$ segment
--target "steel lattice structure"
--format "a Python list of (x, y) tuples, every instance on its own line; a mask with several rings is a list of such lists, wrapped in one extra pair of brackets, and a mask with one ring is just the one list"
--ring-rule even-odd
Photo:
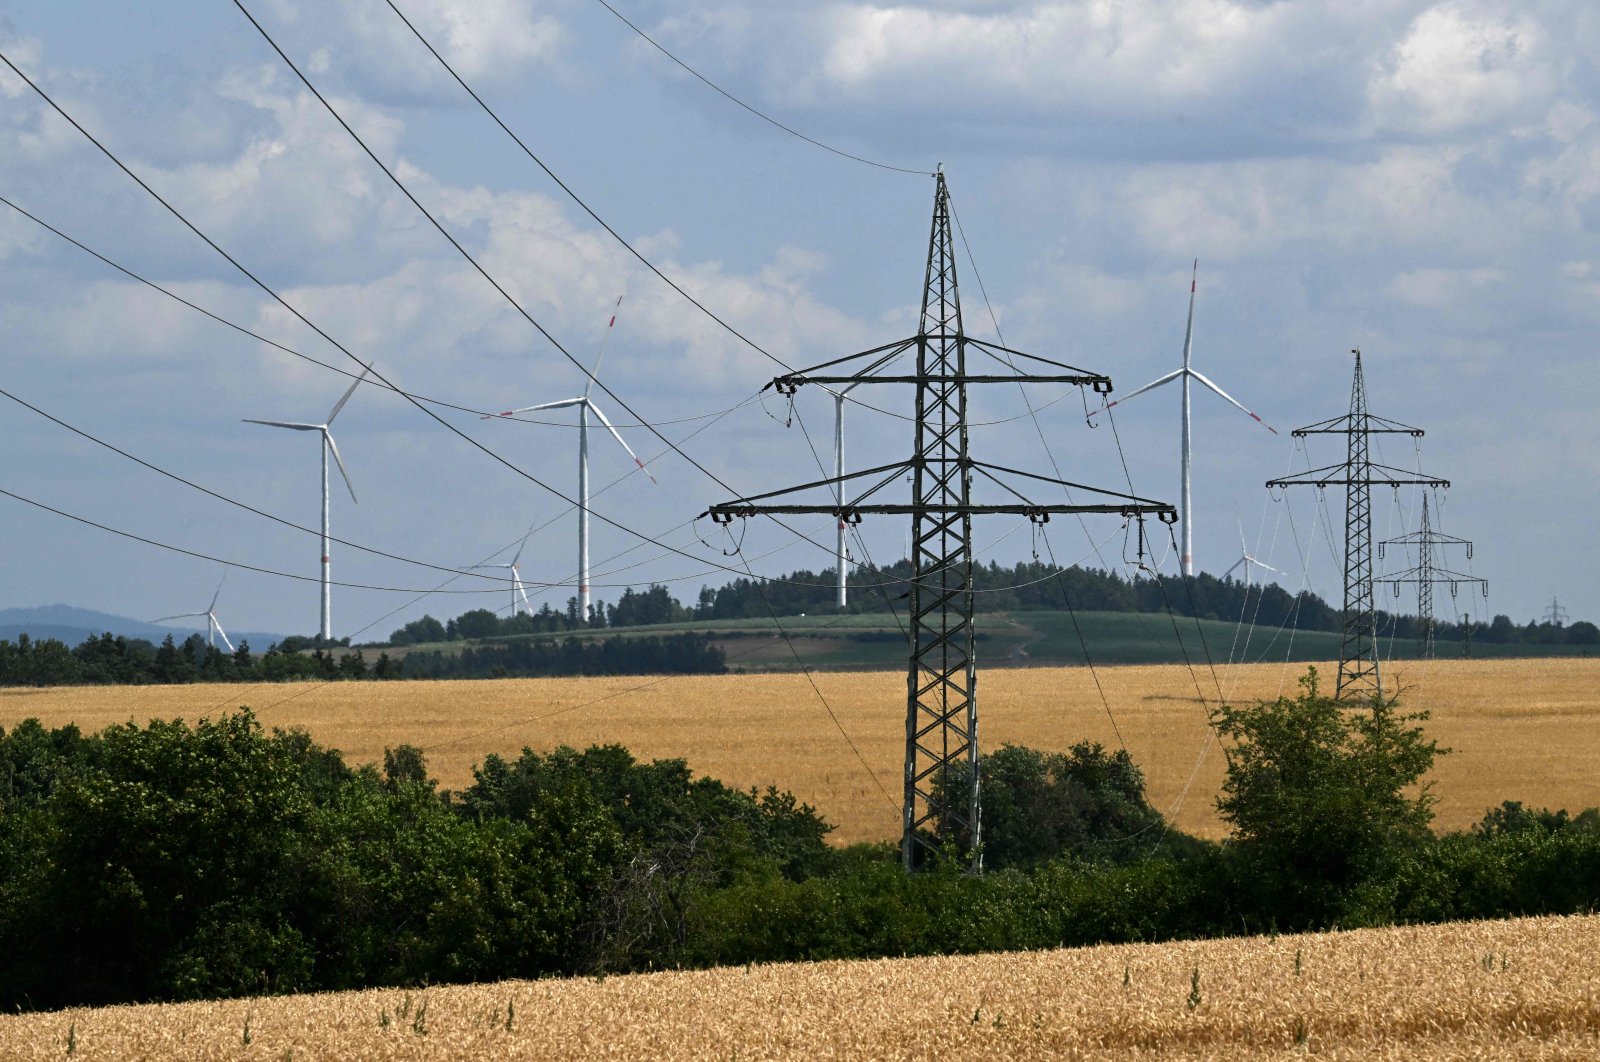
[(1485, 598), (1488, 592), (1488, 580), (1438, 567), (1435, 558), (1438, 551), (1451, 546), (1463, 546), (1468, 560), (1473, 555), (1473, 544), (1468, 540), (1435, 532), (1431, 526), (1428, 496), (1424, 493), (1418, 532), (1379, 542), (1378, 547), (1379, 560), (1383, 559), (1385, 546), (1416, 547), (1418, 561), (1414, 567), (1380, 577), (1378, 581), (1391, 584), (1397, 597), (1402, 585), (1413, 584), (1417, 586), (1419, 624), (1418, 651), (1425, 659), (1435, 656), (1435, 619), (1433, 607), (1433, 586), (1440, 583), (1447, 584), (1453, 598), (1462, 584), (1478, 584)]
[[(970, 337), (963, 330), (947, 185), (941, 171), (935, 174), (935, 196), (918, 332), (914, 336), (775, 378), (769, 386), (789, 396), (804, 384), (822, 385), (837, 395), (860, 384), (909, 384), (915, 387), (914, 452), (909, 459), (711, 506), (704, 514), (721, 523), (762, 514), (830, 514), (842, 523), (857, 523), (866, 514), (911, 516), (912, 540), (906, 728), (901, 850), (905, 869), (914, 870), (947, 841), (960, 845), (974, 870), (981, 869), (981, 799), (974, 627), (972, 520), (976, 515), (1019, 514), (1041, 524), (1062, 513), (1110, 513), (1141, 521), (1149, 514), (1171, 524), (1178, 516), (1172, 505), (973, 460), (969, 451), (966, 389), (969, 384), (1051, 382), (1088, 386), (1103, 395), (1112, 391), (1109, 377)], [(1040, 503), (1008, 481), (1021, 478), (1035, 485), (1083, 491), (1105, 499), (1095, 504)], [(909, 475), (913, 484), (910, 503), (876, 500), (880, 492)], [(971, 498), (975, 477), (1010, 500), (980, 505)], [(969, 353), (1004, 368), (1004, 372), (969, 373)], [(789, 500), (790, 495), (826, 490), (827, 500), (813, 504)], [(915, 352), (915, 372), (894, 369), (896, 360)], [(1018, 372), (1019, 359), (1041, 371)]]
[(1346, 494), (1343, 627), (1336, 700), (1374, 704), (1383, 697), (1377, 646), (1370, 491), (1373, 485), (1422, 485), (1435, 488), (1449, 488), (1449, 481), (1415, 474), (1370, 460), (1370, 436), (1376, 434), (1403, 434), (1421, 439), (1424, 430), (1371, 414), (1368, 409), (1360, 348), (1352, 350), (1355, 361), (1349, 413), (1292, 431), (1296, 439), (1319, 434), (1341, 434), (1347, 436), (1347, 455), (1344, 463), (1307, 471), (1297, 476), (1267, 481), (1268, 489), (1298, 485), (1327, 486), (1344, 485)]

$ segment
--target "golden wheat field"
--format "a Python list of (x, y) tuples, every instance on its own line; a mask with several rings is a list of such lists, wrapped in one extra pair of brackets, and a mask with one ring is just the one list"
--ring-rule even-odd
[[(302, 727), (355, 762), (381, 762), (383, 747), (407, 742), (426, 747), (431, 773), (448, 788), (470, 785), (472, 765), (491, 752), (514, 757), (525, 746), (544, 751), (562, 744), (621, 743), (643, 758), (684, 757), (696, 771), (742, 786), (777, 784), (812, 804), (839, 827), (833, 838), (841, 842), (897, 837), (906, 679), (900, 671), (637, 678), (593, 678), (230, 686), (100, 687), (0, 691), (0, 727), (34, 715), (52, 726), (72, 721), (86, 729), (151, 717), (191, 719), (249, 704), (266, 726)], [(1434, 774), (1440, 829), (1464, 828), (1502, 800), (1573, 809), (1600, 804), (1600, 659), (1421, 661), (1393, 667), (1387, 680), (1405, 688), (1404, 704), (1433, 711), (1429, 733), (1456, 751), (1440, 760)], [(1220, 693), (1235, 700), (1294, 693), (1301, 669), (1259, 664), (1194, 670), (1162, 665), (1099, 668), (1094, 677), (1083, 668), (991, 669), (980, 674), (981, 745), (991, 749), (1007, 741), (1060, 751), (1085, 738), (1116, 748), (1121, 739), (1147, 775), (1149, 798), (1184, 830), (1215, 838), (1224, 832), (1213, 805), (1222, 775), (1222, 754), (1206, 723)]]
[(1591, 1058), (1600, 1052), (1600, 918), (1590, 916), (1468, 923), (1321, 934), (955, 957), (775, 965), (615, 977), (535, 981), (66, 1011), (0, 1017), (0, 1056), (19, 1060), (74, 1056), (86, 1059), (189, 1058), (832, 1058), (1147, 1057), (1253, 1059), (1291, 1054), (1392, 1059)]

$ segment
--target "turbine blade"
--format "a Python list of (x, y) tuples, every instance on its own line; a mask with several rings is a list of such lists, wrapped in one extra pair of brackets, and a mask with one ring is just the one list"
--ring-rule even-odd
[(1121, 402), (1124, 402), (1136, 396), (1152, 390), (1181, 377), (1185, 370), (1179, 369), (1165, 375), (1129, 393), (1114, 401), (1108, 403), (1100, 409), (1091, 411), (1091, 416), (1110, 408)]
[(1191, 365), (1193, 325), (1197, 282), (1197, 274), (1198, 262), (1196, 258), (1192, 268), (1191, 289), (1183, 352), (1183, 362), (1185, 369)]
[(524, 585), (514, 567), (513, 574), (514, 589), (516, 593), (520, 594), (525, 611), (531, 614), (533, 613), (527, 592)]
[(198, 618), (209, 615), (203, 612), (202, 613), (184, 614), (163, 617), (149, 621), (151, 623), (161, 623), (184, 618)]
[(598, 375), (601, 362), (614, 327), (616, 316), (624, 295), (619, 295), (608, 323), (594, 363), (591, 369), (585, 385), (583, 396), (587, 398)]
[(346, 484), (353, 501), (358, 503), (352, 484), (331, 433), (324, 429), (323, 437), (333, 456), (336, 464)]
[(593, 411), (602, 424), (633, 459), (638, 468), (646, 473), (654, 484), (658, 482), (653, 475), (624, 440), (597, 406), (591, 402), (587, 402), (588, 408)]
[[(1224, 572), (1223, 579), (1230, 575), (1242, 565), (1247, 563), (1248, 557), (1240, 557), (1242, 558)], [(1248, 577), (1248, 567), (1246, 573)]]
[(214, 594), (207, 613), (209, 616), (214, 611), (219, 597), (228, 573), (228, 568), (225, 567), (223, 575)]
[(243, 418), (243, 422), (290, 429), (307, 431), (314, 430), (321, 430), (322, 425), (318, 425), (292, 422), (282, 422), (270, 420), (262, 420), (247, 418)]
[(370, 363), (364, 366), (363, 371), (352, 383), (339, 399), (330, 412), (325, 422), (326, 425), (330, 425), (348, 401), (356, 389), (365, 379), (371, 370)]
[(484, 415), (479, 419), (494, 419), (498, 417), (506, 417), (527, 412), (562, 408), (581, 404), (586, 400), (581, 397), (568, 399), (509, 410), (495, 415)]
[(230, 653), (234, 652), (235, 648), (227, 636), (219, 621), (213, 616), (209, 617), (212, 624), (217, 634), (224, 642)]
[(1259, 567), (1273, 572), (1279, 574), (1286, 574), (1272, 566), (1251, 557), (1251, 563)]
[(1194, 378), (1240, 410), (1265, 427), (1274, 434), (1278, 434), (1277, 430), (1267, 423), (1259, 416), (1233, 398), (1201, 373), (1195, 370), (1189, 370)]

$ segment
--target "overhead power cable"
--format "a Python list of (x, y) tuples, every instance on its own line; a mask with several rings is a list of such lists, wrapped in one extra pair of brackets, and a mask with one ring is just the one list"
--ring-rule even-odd
[[(538, 425), (576, 429), (576, 425), (560, 421), (548, 421), (489, 412), (412, 392), (401, 392), (391, 385), (323, 361), (275, 341), (208, 309), (104, 255), (5, 197), (0, 195), (0, 203), (113, 269), (224, 326), (286, 354), (351, 379), (363, 379), (364, 384), (433, 405), (473, 415)], [(694, 422), (709, 419), (759, 401), (759, 391), (729, 409), (652, 422), (659, 426)], [(615, 422), (614, 426), (619, 428), (642, 426), (629, 422)]]
[[(74, 522), (120, 537), (193, 558), (270, 576), (298, 581), (322, 583), (320, 576), (308, 576), (271, 569), (227, 559), (178, 546), (98, 522), (11, 491), (0, 488), (0, 495)], [(346, 588), (410, 594), (419, 593), (419, 589), (334, 581), (330, 585)], [(505, 587), (496, 586), (475, 589), (441, 590), (435, 592), (458, 594), (505, 594)]]
[[(272, 299), (332, 346), (362, 367), (441, 426), (509, 470), (569, 505), (578, 506), (577, 502), (558, 489), (544, 482), (503, 456), (467, 434), (390, 381), (369, 362), (365, 362), (303, 313), (191, 221), (95, 137), (4, 54), (0, 52), (0, 60), (56, 112), (91, 143), (110, 161), (181, 223)], [(707, 563), (705, 559), (671, 546), (592, 509), (591, 514), (606, 524), (630, 536), (648, 541), (701, 564)], [(737, 493), (712, 473), (680, 450), (658, 430), (653, 432), (694, 466), (727, 490)], [(584, 367), (525, 312), (520, 311), (564, 355), (576, 365)], [(602, 390), (633, 416), (641, 420), (636, 412), (601, 383)], [(718, 564), (721, 570), (738, 575), (738, 569)], [(521, 306), (512, 299), (512, 304), (521, 310)]]
[[(440, 234), (485, 280), (504, 300), (594, 385), (637, 420), (676, 454), (717, 485), (735, 496), (741, 495), (738, 491), (647, 421), (595, 374), (593, 370), (569, 351), (493, 276), (437, 218), (378, 156), (243, 4), (242, 0), (232, 1), (271, 48), (387, 178), (417, 209)], [(433, 418), (476, 446), (514, 469), (510, 462), (484, 447), (419, 404)], [(820, 550), (828, 550), (827, 546), (781, 521), (775, 521), (788, 532), (809, 542)], [(597, 513), (593, 513), (609, 524), (623, 526)], [(545, 487), (557, 496), (572, 502), (553, 488)], [(647, 538), (630, 528), (628, 533)], [(540, 482), (524, 472), (532, 482)]]
[(740, 99), (703, 75), (657, 41), (605, 0), (596, 1), (640, 37), (689, 74), (734, 104), (763, 121), (805, 142), (838, 156), (869, 166), (888, 171), (921, 176), (931, 175), (932, 170), (909, 168), (883, 163), (850, 153), (813, 138), (781, 122)]
[[(787, 371), (794, 371), (791, 366), (750, 338), (708, 307), (660, 269), (603, 218), (559, 176), (501, 119), (499, 115), (465, 80), (392, 0), (385, 0), (389, 7), (426, 49), (484, 112), (518, 147), (541, 170), (581, 209), (622, 247), (652, 273), (735, 339)], [(880, 414), (901, 419), (913, 419), (872, 405), (857, 397), (847, 397), (847, 401)], [(302, 74), (300, 79), (316, 94)], [(901, 172), (920, 173), (924, 171), (907, 170)]]

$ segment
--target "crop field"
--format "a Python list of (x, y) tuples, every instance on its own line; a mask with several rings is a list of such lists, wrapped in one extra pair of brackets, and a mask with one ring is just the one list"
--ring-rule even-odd
[[(777, 784), (817, 807), (838, 829), (832, 838), (841, 843), (897, 837), (906, 677), (897, 671), (667, 677), (633, 677), (236, 686), (100, 687), (0, 690), (0, 727), (34, 715), (50, 726), (72, 722), (89, 731), (130, 720), (202, 716), (249, 704), (267, 727), (302, 727), (355, 763), (381, 762), (383, 747), (409, 743), (426, 748), (431, 774), (450, 789), (471, 784), (471, 767), (491, 751), (513, 757), (525, 746), (543, 751), (562, 744), (621, 743), (641, 758), (682, 757), (697, 771), (742, 787)], [(1300, 668), (1279, 663), (1191, 669), (1178, 665), (1083, 668), (995, 668), (980, 674), (981, 738), (986, 749), (1008, 742), (1061, 751), (1083, 739), (1127, 748), (1146, 774), (1151, 801), (1184, 830), (1215, 839), (1224, 832), (1213, 806), (1223, 772), (1222, 751), (1207, 726), (1207, 712), (1221, 695), (1236, 700), (1294, 694)], [(1462, 829), (1503, 800), (1574, 809), (1600, 804), (1600, 659), (1404, 661), (1389, 669), (1387, 681), (1402, 685), (1406, 707), (1433, 711), (1428, 733), (1455, 750), (1434, 769), (1439, 829)]]
[(252, 1058), (449, 1059), (582, 1057), (725, 1058), (1087, 1057), (1266, 1058), (1301, 1052), (1314, 1055), (1430, 1059), (1473, 1057), (1590, 1058), (1600, 1051), (1600, 918), (1589, 916), (1009, 954), (763, 966), (627, 976), (388, 990), (0, 1016), (0, 1054), (7, 1058)]

